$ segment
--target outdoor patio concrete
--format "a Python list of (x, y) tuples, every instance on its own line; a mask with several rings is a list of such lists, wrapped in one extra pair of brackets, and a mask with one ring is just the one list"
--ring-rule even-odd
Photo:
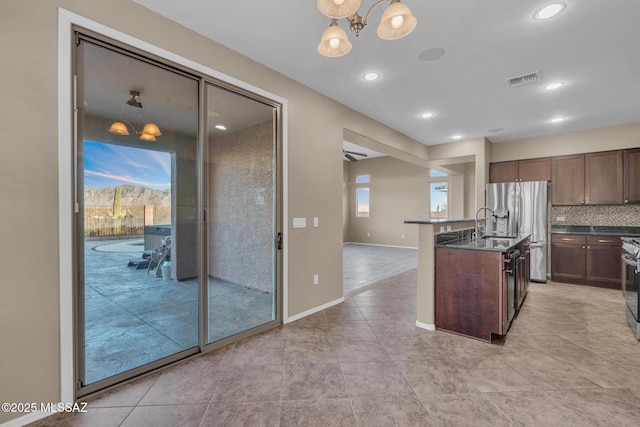
[[(140, 259), (143, 249), (143, 239), (127, 239), (129, 240), (85, 241), (85, 345), (86, 373), (85, 384), (90, 384), (116, 374), (198, 345), (198, 327), (199, 299), (197, 278), (184, 281), (167, 280), (147, 273), (147, 269), (138, 269), (127, 266), (129, 259)], [(213, 278), (208, 278), (209, 306), (209, 342), (213, 342), (266, 323), (272, 320), (272, 295)]]

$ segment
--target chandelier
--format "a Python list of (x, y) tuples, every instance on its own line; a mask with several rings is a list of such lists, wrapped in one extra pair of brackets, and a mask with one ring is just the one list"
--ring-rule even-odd
[[(163, 135), (157, 125), (148, 121), (141, 130), (137, 130), (131, 123), (126, 120), (122, 119), (122, 121), (116, 121), (111, 124), (108, 132), (119, 135), (130, 135), (129, 129), (127, 125), (130, 127), (134, 134), (139, 135), (139, 139), (145, 141), (156, 141), (156, 137)], [(131, 98), (125, 103), (128, 105), (140, 109), (139, 113), (144, 123), (144, 118), (142, 115), (142, 110), (143, 106), (139, 99), (140, 95), (140, 90), (130, 90)], [(125, 109), (124, 105), (121, 113)]]
[(348, 38), (346, 33), (337, 23), (338, 19), (344, 18), (348, 21), (350, 30), (358, 37), (361, 30), (367, 25), (369, 16), (373, 9), (383, 3), (390, 2), (381, 19), (377, 32), (379, 37), (386, 40), (393, 40), (401, 38), (411, 33), (416, 26), (417, 20), (406, 5), (402, 4), (400, 0), (379, 0), (370, 7), (363, 18), (358, 12), (361, 2), (360, 0), (317, 0), (317, 4), (321, 13), (332, 19), (329, 27), (323, 34), (317, 50), (322, 55), (329, 57), (338, 57), (346, 54), (351, 50), (352, 45)]

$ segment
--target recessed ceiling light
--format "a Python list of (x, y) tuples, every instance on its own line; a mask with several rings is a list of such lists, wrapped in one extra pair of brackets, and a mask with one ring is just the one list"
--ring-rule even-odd
[(221, 130), (227, 130), (227, 127), (223, 125), (216, 125), (215, 128)]
[(555, 90), (563, 86), (564, 86), (564, 82), (554, 82), (549, 84), (543, 87), (543, 90)]
[(420, 118), (426, 119), (431, 118), (434, 116), (434, 113), (430, 112), (425, 112), (421, 114), (420, 113)]
[(450, 138), (457, 140), (462, 138), (462, 135), (458, 134), (454, 135)]
[(564, 121), (566, 119), (563, 117), (556, 117), (552, 119), (549, 121), (552, 123), (559, 123)]
[(368, 72), (363, 75), (362, 78), (367, 81), (374, 81), (380, 78), (380, 74), (375, 72)]
[(537, 10), (534, 15), (534, 19), (539, 20), (544, 20), (552, 18), (560, 13), (566, 8), (566, 4), (562, 2), (554, 2), (556, 3), (551, 3)]

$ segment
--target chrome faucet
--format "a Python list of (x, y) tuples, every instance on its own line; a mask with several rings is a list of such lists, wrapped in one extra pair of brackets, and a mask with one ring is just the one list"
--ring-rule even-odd
[[(478, 228), (479, 230), (478, 221), (479, 223), (478, 215), (480, 211), (484, 210), (488, 210), (491, 214), (492, 215), (494, 214), (493, 210), (486, 206), (485, 206), (478, 208), (475, 214), (475, 240), (477, 243), (478, 239)], [(485, 229), (486, 227), (486, 220), (487, 218), (485, 216)]]

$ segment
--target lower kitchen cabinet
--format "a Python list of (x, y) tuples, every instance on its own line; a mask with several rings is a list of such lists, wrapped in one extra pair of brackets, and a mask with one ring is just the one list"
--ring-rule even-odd
[(575, 283), (614, 288), (621, 288), (621, 241), (619, 237), (615, 236), (576, 235), (564, 234), (552, 234), (551, 243), (551, 273), (553, 281)]
[(586, 281), (610, 284), (617, 288), (621, 288), (622, 272), (621, 259), (622, 251), (620, 238), (612, 236), (587, 236), (586, 267)]

